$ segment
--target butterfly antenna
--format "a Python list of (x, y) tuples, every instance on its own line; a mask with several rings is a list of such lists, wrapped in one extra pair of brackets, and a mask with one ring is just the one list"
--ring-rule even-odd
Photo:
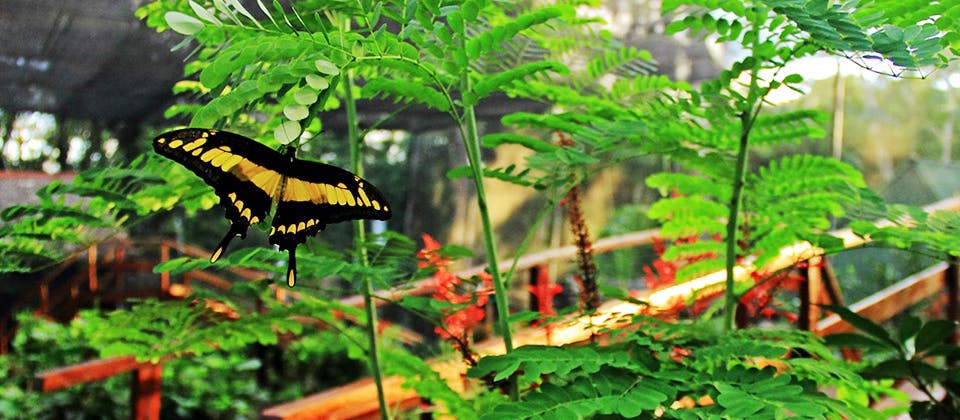
[(296, 278), (296, 262), (295, 253), (296, 247), (293, 247), (288, 251), (289, 255), (288, 268), (287, 283), (290, 288), (294, 287)]
[(210, 263), (215, 263), (221, 256), (223, 252), (234, 237), (241, 233), (234, 227), (237, 225), (231, 225), (231, 228), (220, 242), (215, 250), (212, 254), (210, 258)]

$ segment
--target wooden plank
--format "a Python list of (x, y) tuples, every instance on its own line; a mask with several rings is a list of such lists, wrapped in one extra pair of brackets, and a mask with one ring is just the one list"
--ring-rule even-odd
[(131, 405), (132, 409), (131, 418), (137, 420), (156, 420), (160, 419), (162, 366), (161, 364), (143, 364), (132, 373), (131, 388)]
[(45, 392), (53, 391), (82, 383), (100, 380), (138, 369), (145, 364), (139, 362), (132, 356), (126, 356), (103, 359), (99, 359), (42, 372), (35, 375), (35, 379), (40, 385), (40, 391)]
[(185, 276), (189, 276), (190, 279), (202, 282), (208, 285), (221, 290), (228, 290), (232, 287), (233, 283), (215, 274), (204, 271), (197, 270), (188, 272)]
[[(947, 263), (939, 263), (911, 276), (872, 295), (850, 306), (851, 310), (875, 322), (884, 322), (899, 313), (905, 308), (942, 291)], [(853, 327), (834, 314), (827, 317), (820, 321), (817, 326), (817, 332), (821, 335), (853, 331)]]
[[(375, 382), (370, 378), (366, 378), (341, 387), (326, 391), (298, 400), (266, 409), (261, 414), (261, 418), (274, 420), (327, 419), (349, 419), (367, 416), (379, 410)], [(388, 401), (395, 405), (408, 409), (419, 403), (420, 399), (413, 390), (401, 388), (404, 378), (394, 376), (384, 378), (383, 383)]]

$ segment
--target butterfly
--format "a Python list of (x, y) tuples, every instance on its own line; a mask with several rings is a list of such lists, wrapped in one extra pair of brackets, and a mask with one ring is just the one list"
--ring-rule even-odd
[(187, 128), (163, 133), (153, 140), (154, 152), (173, 160), (195, 173), (214, 189), (226, 211), (225, 217), (231, 221), (230, 228), (210, 257), (210, 262), (216, 262), (234, 237), (245, 238), (248, 227), (265, 221), (273, 204), (276, 204), (268, 241), (289, 253), (287, 284), (294, 287), (296, 276), (296, 247), (325, 228), (327, 224), (358, 219), (388, 220), (392, 216), (387, 200), (375, 186), (346, 170), (319, 162), (297, 159), (294, 147), (284, 146), (285, 150), (281, 153), (247, 137), (221, 130)]

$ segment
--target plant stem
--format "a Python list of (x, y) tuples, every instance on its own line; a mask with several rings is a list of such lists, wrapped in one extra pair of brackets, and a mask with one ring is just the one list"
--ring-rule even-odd
[[(370, 367), (376, 384), (380, 415), (382, 420), (386, 420), (388, 416), (382, 381), (381, 361), (377, 328), (378, 324), (377, 310), (372, 300), (373, 296), (373, 287), (372, 280), (367, 275), (361, 276), (363, 298), (367, 319), (367, 332), (369, 339), (369, 349)], [(363, 166), (361, 148), (363, 139), (359, 137), (356, 103), (352, 91), (354, 84), (352, 70), (347, 70), (344, 79), (344, 94), (350, 152), (351, 170), (358, 176), (363, 177)], [(365, 267), (369, 265), (365, 243), (365, 226), (362, 220), (353, 220), (355, 251), (361, 264)]]
[[(495, 238), (487, 204), (483, 182), (483, 164), (480, 153), (480, 141), (478, 133), (474, 106), (466, 103), (463, 107), (463, 119), (461, 123), (467, 127), (462, 133), (476, 191), (488, 263), (488, 270), (491, 275), (495, 293), (498, 320), (505, 347), (505, 352), (509, 354), (513, 349), (512, 336), (509, 324), (508, 289), (501, 276), (498, 267)], [(468, 71), (464, 71), (461, 77), (461, 87), (463, 93), (472, 91)], [(510, 385), (510, 395), (513, 400), (518, 399), (518, 391), (515, 378), (511, 378)]]
[(760, 110), (759, 106), (753, 105), (762, 99), (760, 89), (757, 83), (759, 68), (755, 65), (751, 72), (751, 79), (748, 94), (742, 105), (739, 115), (741, 124), (741, 129), (735, 167), (733, 189), (730, 202), (726, 236), (726, 255), (725, 266), (726, 274), (724, 308), (724, 328), (728, 331), (736, 330), (736, 322), (735, 315), (739, 298), (734, 290), (735, 286), (734, 269), (736, 265), (737, 240), (740, 218), (740, 209), (742, 204), (748, 160), (749, 137), (752, 126)]
[(736, 238), (739, 227), (739, 215), (746, 172), (749, 137), (749, 113), (742, 113), (741, 118), (742, 127), (735, 167), (733, 189), (729, 209), (726, 236), (726, 259), (725, 264), (726, 274), (724, 326), (728, 331), (736, 328), (735, 315), (738, 299), (734, 289), (735, 285), (734, 270), (736, 263), (737, 242)]

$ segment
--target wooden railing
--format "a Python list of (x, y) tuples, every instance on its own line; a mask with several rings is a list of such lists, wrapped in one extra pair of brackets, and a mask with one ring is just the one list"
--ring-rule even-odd
[[(127, 357), (93, 361), (41, 373), (37, 377), (47, 391), (133, 371), (131, 403), (137, 418), (154, 419), (159, 417), (159, 379), (162, 366), (137, 362)], [(372, 381), (365, 379), (333, 389), (292, 402), (269, 408), (262, 412), (263, 418), (359, 418), (374, 414), (378, 408)], [(586, 340), (599, 329), (615, 325), (644, 308), (629, 302), (607, 301), (591, 316), (572, 316), (560, 327), (552, 329), (549, 334), (542, 328), (521, 329), (514, 334), (514, 345), (538, 344), (561, 345)], [(905, 305), (893, 303), (907, 295), (919, 300), (929, 296), (937, 279), (947, 282), (952, 297), (953, 317), (956, 317), (956, 266), (939, 265), (937, 269), (927, 270), (900, 283), (903, 289), (914, 292), (893, 292), (891, 288), (887, 289), (889, 297), (874, 299), (886, 303), (866, 305), (867, 299), (851, 306), (871, 317), (871, 308), (892, 306), (903, 309)], [(817, 303), (839, 301), (835, 280), (823, 282), (823, 278), (830, 278), (828, 264), (810, 264), (817, 269), (808, 273), (806, 306), (811, 328), (822, 332), (842, 328), (842, 321), (820, 320), (815, 308)], [(676, 300), (685, 300), (701, 290), (722, 288), (725, 275), (714, 273), (683, 284), (659, 290), (641, 297), (650, 303), (653, 310), (671, 307)], [(593, 251), (599, 253), (649, 244), (657, 234), (656, 229), (596, 240)], [(172, 284), (168, 275), (161, 275), (160, 288), (180, 298), (189, 293), (189, 280), (198, 280), (217, 288), (229, 287), (228, 281), (206, 272), (193, 272), (186, 275), (182, 284)], [(779, 270), (822, 255), (822, 251), (805, 243), (783, 249), (781, 257), (763, 270), (768, 271)], [(524, 256), (517, 261), (516, 270), (524, 270), (556, 260), (574, 258), (576, 247), (569, 246)], [(388, 405), (404, 408), (419, 404), (419, 398), (411, 390), (402, 388), (400, 378), (392, 377), (386, 379)], [(432, 294), (434, 284), (430, 278), (407, 286), (377, 293), (387, 298), (375, 301), (378, 305), (409, 295)], [(464, 367), (462, 362), (435, 360), (430, 365), (457, 388)], [(169, 258), (171, 249), (186, 255), (205, 258), (209, 251), (165, 241), (161, 243), (161, 259)], [(474, 349), (481, 355), (502, 353), (505, 349), (501, 340), (493, 339), (477, 344)], [(960, 197), (931, 205), (926, 209), (960, 209)], [(734, 271), (736, 281), (749, 280), (756, 267), (740, 266)], [(864, 240), (847, 231), (833, 233), (843, 237), (848, 247), (862, 244)], [(264, 278), (264, 274), (252, 270), (232, 269), (235, 274), (248, 279)], [(486, 266), (477, 266), (460, 271), (457, 275), (470, 276), (484, 270)], [(357, 296), (341, 299), (344, 304), (361, 305), (362, 300)], [(277, 294), (285, 294), (284, 298), (297, 298), (297, 293), (278, 288)], [(507, 261), (497, 267), (502, 271), (509, 269), (513, 262)], [(949, 281), (952, 277), (954, 284), (951, 290)], [(122, 277), (115, 275), (117, 283)]]
[[(648, 293), (638, 299), (647, 302), (647, 306), (613, 300), (605, 302), (592, 316), (573, 315), (560, 322), (548, 332), (542, 328), (529, 328), (516, 331), (512, 340), (515, 346), (534, 344), (560, 345), (584, 342), (599, 330), (615, 326), (626, 321), (630, 316), (641, 313), (653, 313), (673, 307), (676, 302), (684, 302), (696, 296), (702, 296), (704, 290), (723, 291), (726, 276), (721, 270), (687, 282)], [(754, 272), (774, 272), (794, 266), (799, 262), (811, 261), (803, 294), (806, 303), (804, 310), (809, 329), (820, 332), (849, 327), (845, 322), (831, 318), (819, 321), (818, 303), (842, 303), (829, 265), (821, 260), (824, 251), (808, 243), (799, 243), (782, 249), (779, 257), (761, 269), (748, 264), (737, 266), (733, 273), (736, 281), (750, 281)], [(295, 401), (268, 408), (261, 413), (264, 418), (275, 419), (336, 418), (341, 419), (370, 417), (378, 411), (375, 386), (368, 378), (356, 382)], [(896, 308), (897, 313), (909, 307), (902, 302), (913, 302), (930, 296), (937, 279), (947, 282), (947, 289), (953, 291), (949, 297), (952, 307), (957, 307), (957, 286), (949, 287), (950, 282), (956, 283), (957, 266), (953, 265), (953, 276), (938, 277), (932, 272), (948, 272), (944, 265), (925, 271), (898, 283), (904, 289), (917, 291), (911, 293), (912, 298), (902, 301), (907, 292), (882, 294), (892, 288), (885, 289), (872, 297), (882, 303), (868, 304), (870, 298), (852, 305), (854, 310), (863, 311), (868, 318), (874, 315), (868, 307)], [(453, 389), (459, 389), (466, 366), (462, 362), (436, 359), (429, 361), (432, 368), (449, 381)], [(401, 387), (398, 378), (388, 377), (384, 383), (387, 405), (400, 406), (417, 397), (412, 390)], [(475, 344), (474, 351), (481, 355), (501, 354), (506, 350), (501, 339), (496, 338)], [(831, 233), (842, 238), (847, 249), (861, 245), (868, 240), (855, 235), (848, 228)], [(960, 196), (923, 207), (928, 212), (936, 210), (960, 210)], [(652, 240), (656, 232), (639, 232), (633, 236), (637, 244)], [(557, 253), (542, 253), (557, 258), (573, 256), (572, 248), (569, 254)], [(875, 321), (887, 320), (878, 312)], [(950, 319), (956, 319), (956, 309)]]

